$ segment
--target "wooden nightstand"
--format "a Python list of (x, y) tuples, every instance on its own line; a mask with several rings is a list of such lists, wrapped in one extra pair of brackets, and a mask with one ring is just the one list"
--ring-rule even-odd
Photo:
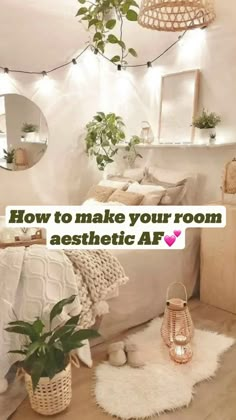
[(201, 301), (206, 303), (236, 314), (236, 205), (225, 205), (227, 212), (227, 224), (225, 228), (220, 228), (202, 229), (201, 238), (201, 273), (200, 296)]

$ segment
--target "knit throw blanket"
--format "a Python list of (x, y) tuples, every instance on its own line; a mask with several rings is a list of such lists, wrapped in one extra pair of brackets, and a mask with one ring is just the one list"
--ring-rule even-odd
[(80, 315), (80, 326), (86, 328), (94, 324), (97, 316), (101, 315), (105, 312), (107, 312), (107, 307), (104, 301), (105, 301), (108, 296), (117, 290), (118, 286), (125, 284), (128, 280), (122, 267), (117, 258), (107, 251), (102, 250), (92, 251), (85, 251), (74, 250), (70, 251), (65, 251), (65, 253), (73, 265), (74, 272), (76, 277), (76, 282), (78, 286), (81, 306), (82, 307)]
[(67, 320), (70, 315), (81, 314), (80, 327), (85, 328), (90, 327), (94, 324), (96, 316), (107, 312), (107, 306), (104, 302), (110, 293), (128, 280), (118, 260), (106, 251), (76, 251), (66, 252), (54, 250), (49, 250), (43, 246), (35, 245), (28, 248), (21, 247), (0, 249), (0, 379), (5, 376), (11, 366), (19, 357), (13, 354), (8, 354), (9, 350), (20, 348), (23, 343), (21, 335), (8, 333), (4, 330), (8, 323), (16, 318), (30, 322), (37, 317), (42, 317), (46, 325), (49, 317), (49, 313), (53, 305), (60, 300), (75, 294), (76, 298), (73, 304), (66, 306), (60, 316), (55, 319), (55, 326)]

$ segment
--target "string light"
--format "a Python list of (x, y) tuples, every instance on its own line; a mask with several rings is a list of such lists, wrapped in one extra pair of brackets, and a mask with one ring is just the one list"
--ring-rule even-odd
[[(45, 78), (48, 74), (56, 71), (67, 66), (71, 65), (71, 62), (74, 64), (77, 64), (77, 60), (89, 49), (92, 50), (95, 55), (99, 55), (103, 57), (104, 59), (108, 61), (113, 65), (117, 66), (117, 70), (120, 71), (124, 68), (121, 64), (116, 64), (110, 59), (100, 51), (92, 45), (90, 44), (84, 48), (78, 56), (72, 59), (73, 60), (51, 69), (47, 71), (37, 72), (39, 71), (29, 71), (13, 69), (9, 69), (5, 67), (0, 66), (0, 70), (1, 68), (5, 73), (5, 69), (8, 72), (15, 73), (19, 73), (33, 75), (43, 75)], [(130, 65), (129, 64), (125, 65), (125, 68), (132, 68), (147, 67), (148, 65), (149, 69), (153, 63), (163, 56), (170, 50), (185, 36), (188, 31), (187, 29), (182, 35), (160, 54), (152, 60), (148, 61), (147, 63), (143, 63)]]
[[(121, 64), (116, 64), (109, 58), (104, 54), (92, 45), (90, 44), (85, 47), (77, 56), (70, 61), (49, 70), (40, 72), (38, 71), (29, 71), (13, 69), (8, 69), (10, 68), (0, 66), (6, 76), (9, 72), (13, 73), (17, 73), (33, 75), (42, 75), (44, 80), (47, 79), (48, 81), (48, 74), (68, 66), (72, 64), (74, 65), (78, 64), (77, 61), (88, 49), (94, 53), (95, 55), (99, 55), (112, 64), (116, 66), (118, 71), (124, 70), (128, 68), (140, 68), (145, 67), (149, 69), (153, 66), (151, 65), (166, 54), (178, 44), (183, 44), (183, 39), (189, 30), (187, 29), (168, 47), (161, 53), (153, 59), (145, 63), (135, 64), (125, 64), (125, 67)], [(201, 28), (205, 30), (205, 27)]]

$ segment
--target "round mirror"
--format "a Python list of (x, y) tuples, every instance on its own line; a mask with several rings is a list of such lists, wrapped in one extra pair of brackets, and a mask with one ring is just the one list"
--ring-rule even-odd
[(26, 97), (16, 94), (7, 94), (0, 97), (0, 167), (7, 170), (16, 171), (28, 169), (35, 165), (42, 157), (47, 149), (48, 141), (48, 129), (46, 120), (38, 106)]

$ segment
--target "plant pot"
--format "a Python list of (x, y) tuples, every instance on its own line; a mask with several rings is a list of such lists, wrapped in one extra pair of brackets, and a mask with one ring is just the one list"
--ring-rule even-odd
[(59, 413), (63, 411), (68, 407), (72, 399), (71, 368), (70, 362), (65, 369), (54, 376), (52, 380), (48, 378), (41, 378), (36, 388), (35, 392), (33, 392), (33, 386), (32, 382), (31, 377), (28, 373), (24, 373), (25, 378), (25, 382), (26, 388), (28, 393), (31, 406), (34, 411), (40, 414), (47, 416), (53, 415)]
[(209, 129), (200, 129), (198, 130), (199, 134), (199, 138), (201, 142), (201, 143), (208, 144), (214, 144), (217, 138), (211, 139), (211, 135), (216, 135), (215, 128), (211, 128)]
[(38, 142), (38, 133), (36, 132), (28, 132), (30, 133), (25, 133), (24, 136), (24, 140), (27, 142), (31, 142), (33, 143)]

